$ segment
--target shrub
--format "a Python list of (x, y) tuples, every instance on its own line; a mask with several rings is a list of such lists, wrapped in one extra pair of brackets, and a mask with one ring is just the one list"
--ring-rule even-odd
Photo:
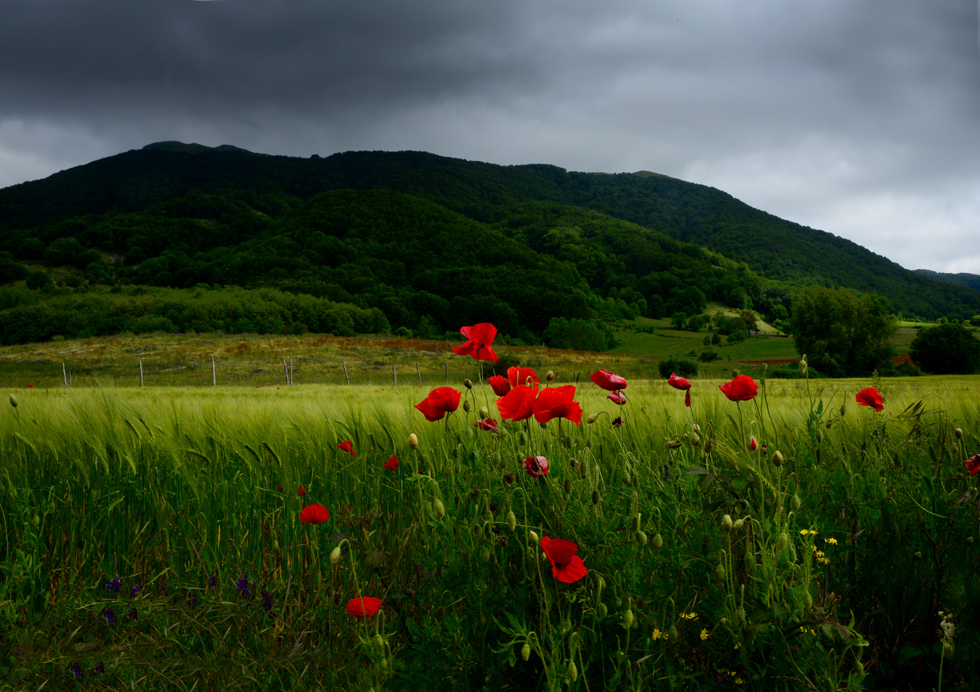
[(663, 360), (658, 364), (658, 370), (662, 378), (669, 378), (672, 372), (686, 378), (698, 375), (698, 365), (694, 362), (672, 358)]
[(969, 329), (959, 324), (945, 323), (921, 331), (912, 342), (910, 354), (915, 363), (925, 372), (937, 374), (970, 374), (980, 369), (980, 343)]

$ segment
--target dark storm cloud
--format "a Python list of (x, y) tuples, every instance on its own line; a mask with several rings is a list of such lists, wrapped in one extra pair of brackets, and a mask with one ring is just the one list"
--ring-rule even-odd
[[(980, 247), (965, 233), (980, 224), (980, 137), (980, 76), (976, 3), (960, 0), (757, 0), (748, 4), (723, 0), (525, 0), (239, 1), (148, 0), (75, 2), (4, 2), (0, 36), (0, 186), (162, 139), (233, 144), (261, 152), (307, 155), (349, 149), (426, 149), (440, 154), (505, 163), (547, 162), (577, 170), (626, 171), (648, 169), (719, 187), (761, 209), (851, 238), (910, 267), (922, 258), (930, 267), (980, 271)], [(959, 252), (920, 239), (941, 232)]]

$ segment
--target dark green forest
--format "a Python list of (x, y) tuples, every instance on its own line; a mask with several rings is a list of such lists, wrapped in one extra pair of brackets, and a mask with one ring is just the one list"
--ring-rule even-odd
[(917, 275), (840, 238), (793, 224), (753, 209), (717, 190), (657, 175), (572, 173), (549, 165), (500, 166), (412, 152), (357, 152), (305, 159), (255, 154), (236, 148), (158, 143), (0, 191), (0, 341), (7, 344), (40, 339), (157, 330), (294, 332), (303, 329), (341, 333), (385, 330), (436, 338), (478, 321), (491, 321), (509, 338), (530, 343), (548, 339), (567, 344), (570, 334), (589, 334), (589, 348), (611, 347), (608, 323), (622, 319), (700, 314), (708, 300), (756, 310), (773, 319), (784, 316), (799, 286), (845, 287), (857, 293), (875, 291), (905, 316), (967, 318), (980, 312), (980, 292)]

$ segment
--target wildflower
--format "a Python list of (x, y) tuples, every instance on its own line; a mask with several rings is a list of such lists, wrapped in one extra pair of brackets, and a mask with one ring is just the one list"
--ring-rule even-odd
[(552, 566), (554, 577), (564, 583), (573, 583), (583, 578), (588, 572), (581, 558), (575, 555), (579, 547), (573, 542), (558, 538), (553, 539), (546, 536), (541, 538), (541, 547)]
[(114, 579), (107, 583), (105, 588), (115, 594), (119, 593), (121, 582), (119, 575), (117, 574)]
[(105, 608), (101, 614), (108, 624), (112, 625), (116, 623), (116, 616), (112, 608)]
[(616, 391), (609, 393), (606, 398), (610, 400), (614, 403), (619, 405), (623, 405), (626, 403), (627, 399), (624, 393), (620, 390), (616, 390)]
[(544, 456), (529, 456), (524, 461), (524, 467), (528, 474), (535, 478), (540, 478), (547, 474), (549, 470), (549, 462)]
[(754, 436), (750, 436), (747, 445), (748, 451), (752, 452), (756, 451), (758, 447), (758, 442)]
[(319, 524), (328, 521), (329, 517), (329, 511), (321, 505), (317, 504), (312, 504), (303, 508), (301, 512), (300, 519), (303, 523)]
[(857, 403), (861, 406), (868, 406), (873, 407), (876, 412), (880, 412), (884, 409), (883, 400), (880, 394), (876, 388), (871, 387), (864, 389), (857, 393), (856, 398)]
[(373, 597), (364, 597), (359, 599), (355, 598), (350, 600), (347, 605), (347, 611), (350, 615), (360, 618), (370, 617), (376, 614), (379, 610), (382, 603), (380, 599)]
[(702, 641), (706, 641), (709, 637), (710, 636), (707, 631), (706, 629), (702, 629), (702, 630), (699, 636)]
[(72, 663), (68, 667), (69, 672), (76, 677), (83, 677), (83, 672), (80, 665), (77, 661)]
[(696, 613), (681, 613), (680, 617), (682, 618), (680, 619), (690, 620), (688, 621), (693, 620), (698, 618), (698, 614)]
[(532, 407), (533, 414), (538, 423), (544, 424), (555, 418), (564, 418), (580, 426), (583, 411), (581, 405), (577, 402), (573, 401), (576, 389), (573, 384), (545, 389), (541, 391)]
[(461, 393), (453, 388), (449, 387), (440, 387), (431, 391), (425, 400), (416, 405), (415, 408), (422, 412), (426, 419), (432, 423), (443, 418), (448, 413), (456, 412), (460, 402)]
[(249, 590), (249, 585), (246, 574), (247, 573), (243, 572), (239, 580), (236, 581), (236, 587), (240, 592), (243, 597), (248, 598), (250, 597)]
[(136, 608), (131, 608), (127, 614), (126, 618), (130, 621), (136, 621), (138, 618), (138, 613)]
[(614, 428), (619, 428), (623, 425), (623, 421), (622, 417), (615, 417), (611, 422), (611, 427)]
[(729, 400), (734, 401), (747, 401), (753, 399), (757, 393), (757, 385), (751, 377), (739, 374), (728, 383), (718, 386)]
[(298, 487), (297, 493), (299, 497), (303, 497), (306, 493), (306, 491), (301, 484)]
[(353, 457), (355, 456), (355, 452), (353, 448), (353, 442), (349, 440), (340, 443), (337, 447), (342, 451), (347, 452)]
[(692, 383), (686, 379), (677, 375), (676, 373), (672, 373), (668, 380), (669, 385), (677, 389), (686, 391), (685, 404), (689, 408), (691, 404), (690, 388), (691, 390)]
[(964, 463), (970, 475), (976, 475), (980, 470), (980, 453), (967, 459)]
[(508, 379), (502, 376), (491, 376), (486, 380), (494, 392), (498, 397), (506, 395), (511, 389), (511, 385), (508, 380)]
[(538, 393), (538, 387), (532, 388), (526, 385), (517, 385), (506, 395), (497, 400), (497, 406), (501, 419), (516, 422), (530, 418), (533, 414), (533, 406)]
[(138, 596), (142, 588), (142, 584), (135, 584), (132, 588), (131, 594), (131, 598), (135, 600)]
[(262, 592), (263, 598), (263, 602), (262, 606), (267, 612), (271, 612), (272, 607), (276, 601), (272, 596), (267, 590), (263, 589)]
[(462, 327), (459, 332), (468, 340), (462, 345), (452, 350), (456, 355), (471, 355), (474, 359), (495, 362), (500, 359), (494, 352), (491, 347), (497, 333), (496, 327), (489, 323), (480, 323), (475, 325)]
[(282, 492), (283, 490), (283, 486), (282, 484), (278, 484), (277, 487), (277, 491)]
[(663, 636), (660, 630), (656, 628), (652, 631), (651, 638), (654, 642), (660, 640)]
[(618, 391), (627, 387), (627, 382), (624, 378), (604, 369), (600, 369), (592, 374), (589, 378), (599, 387), (608, 391)]
[(486, 419), (475, 421), (474, 426), (482, 430), (490, 432), (498, 432), (498, 425), (495, 419), (486, 418)]
[(101, 674), (105, 672), (105, 667), (103, 662), (99, 662), (93, 670), (93, 672), (97, 674)]
[(399, 463), (397, 456), (391, 456), (388, 460), (383, 467), (389, 470), (397, 470)]
[(828, 539), (824, 539), (827, 544), (833, 545), (837, 545), (838, 541), (834, 538), (826, 538)]

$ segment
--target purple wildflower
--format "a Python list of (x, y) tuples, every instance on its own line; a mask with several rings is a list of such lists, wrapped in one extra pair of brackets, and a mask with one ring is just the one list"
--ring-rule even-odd
[(68, 667), (69, 672), (76, 677), (83, 677), (83, 672), (80, 665), (77, 661), (72, 663)]
[(106, 620), (108, 624), (112, 625), (116, 623), (116, 616), (112, 608), (107, 608), (102, 611), (101, 616)]
[(264, 589), (262, 590), (263, 602), (263, 607), (267, 612), (271, 612), (272, 607), (276, 601), (269, 592)]
[(130, 621), (136, 621), (138, 618), (138, 613), (136, 608), (132, 608), (127, 614), (126, 618)]
[(132, 588), (131, 597), (133, 600), (137, 598), (142, 588), (142, 584), (135, 584)]
[(236, 583), (236, 588), (240, 591), (242, 596), (247, 599), (250, 598), (249, 589), (249, 584), (246, 573), (244, 571), (241, 577)]
[(121, 582), (119, 575), (117, 574), (112, 581), (106, 583), (106, 589), (110, 591), (115, 594), (119, 593)]
[(99, 662), (95, 667), (94, 669), (94, 673), (99, 674), (101, 674), (105, 672), (105, 667), (103, 662)]

